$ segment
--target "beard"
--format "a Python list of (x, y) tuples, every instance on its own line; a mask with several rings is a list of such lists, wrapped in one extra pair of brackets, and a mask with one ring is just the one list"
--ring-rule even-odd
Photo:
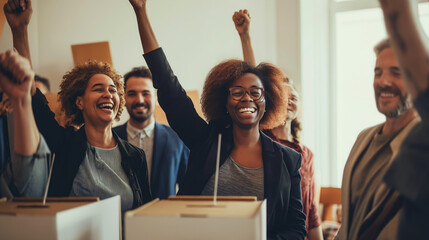
[[(129, 110), (127, 109), (131, 119), (132, 119), (137, 122), (141, 123), (146, 121), (147, 120), (153, 115), (153, 111), (150, 107), (150, 105), (146, 103), (141, 104), (139, 103), (135, 103), (137, 104), (133, 104)], [(143, 114), (136, 114), (134, 113), (134, 109), (138, 107), (144, 107), (148, 109), (147, 113), (142, 115)]]
[[(394, 118), (399, 116), (403, 114), (411, 108), (412, 108), (412, 101), (410, 95), (407, 94), (403, 95), (402, 94), (398, 88), (390, 87), (378, 87), (376, 90), (377, 108), (379, 112), (383, 114), (388, 118)], [(384, 111), (380, 109), (378, 100), (381, 92), (390, 92), (398, 96), (399, 96), (400, 100), (399, 104), (395, 107), (395, 109)]]

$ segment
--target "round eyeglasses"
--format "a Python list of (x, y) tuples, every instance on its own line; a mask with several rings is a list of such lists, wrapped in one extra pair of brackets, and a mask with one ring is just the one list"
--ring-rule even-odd
[(237, 86), (238, 87), (233, 87), (229, 88), (229, 94), (233, 100), (239, 101), (243, 98), (246, 93), (250, 96), (251, 99), (255, 101), (260, 100), (263, 96), (264, 98), (264, 89), (260, 87), (257, 87), (245, 88)]

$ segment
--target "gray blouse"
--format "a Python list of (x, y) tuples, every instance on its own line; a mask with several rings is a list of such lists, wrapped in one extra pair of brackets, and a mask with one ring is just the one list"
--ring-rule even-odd
[[(225, 162), (220, 168), (219, 175), (218, 196), (256, 196), (258, 200), (264, 200), (264, 170), (263, 166), (256, 168), (251, 168), (245, 167), (235, 162), (233, 158), (230, 155)], [(213, 173), (213, 175), (207, 183), (202, 192), (201, 195), (214, 195), (214, 181), (215, 177)]]
[(88, 146), (84, 160), (81, 164), (74, 180), (70, 194), (70, 196), (97, 196), (103, 199), (117, 195), (121, 195), (121, 206), (122, 212), (124, 212), (131, 209), (133, 204), (133, 195), (131, 187), (130, 187), (128, 178), (121, 165), (121, 154), (117, 145), (111, 149), (104, 149), (92, 146), (87, 142)]

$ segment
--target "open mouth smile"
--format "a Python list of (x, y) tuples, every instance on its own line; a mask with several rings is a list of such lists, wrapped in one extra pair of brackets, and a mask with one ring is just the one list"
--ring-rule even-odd
[(114, 107), (114, 104), (112, 103), (100, 103), (102, 104), (98, 104), (97, 107), (102, 110), (107, 111), (105, 110), (109, 111), (113, 111)]
[(239, 113), (252, 113), (256, 112), (256, 109), (255, 108), (251, 108), (247, 107), (248, 108), (239, 108)]

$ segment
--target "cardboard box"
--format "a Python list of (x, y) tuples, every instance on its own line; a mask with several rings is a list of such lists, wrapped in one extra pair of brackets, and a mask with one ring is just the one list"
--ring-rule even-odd
[(96, 198), (48, 198), (46, 205), (48, 207), (43, 207), (41, 198), (23, 198), (15, 199), (5, 202), (0, 202), (0, 239), (62, 239), (114, 239), (116, 240), (121, 238), (121, 226), (120, 197), (116, 196), (111, 198), (100, 201)]
[(257, 201), (255, 197), (218, 197), (216, 206), (213, 205), (213, 197), (199, 196), (179, 196), (175, 197), (171, 197), (167, 200), (162, 200), (156, 199), (137, 209), (127, 212), (125, 218), (125, 236), (127, 240), (139, 239), (162, 240), (168, 239), (183, 240), (201, 239), (208, 240), (212, 239), (221, 240), (233, 239), (236, 240), (257, 240), (266, 239), (266, 201)]

